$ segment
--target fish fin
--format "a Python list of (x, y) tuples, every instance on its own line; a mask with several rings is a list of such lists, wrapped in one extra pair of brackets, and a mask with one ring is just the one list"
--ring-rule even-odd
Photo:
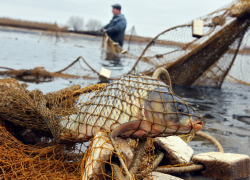
[(113, 123), (110, 127), (110, 131), (112, 131), (121, 125), (120, 123)]
[(134, 121), (130, 121), (122, 124), (115, 128), (111, 133), (112, 138), (114, 138), (126, 131), (138, 129), (140, 125), (141, 121), (142, 120), (132, 120)]

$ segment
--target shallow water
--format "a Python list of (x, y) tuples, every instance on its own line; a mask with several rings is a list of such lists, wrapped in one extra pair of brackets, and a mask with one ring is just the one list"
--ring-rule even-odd
[[(118, 75), (124, 74), (130, 70), (134, 63), (135, 59), (120, 57), (119, 60), (108, 60), (107, 55), (101, 51), (101, 38), (97, 37), (83, 36), (71, 35), (73, 36), (65, 36), (58, 43), (52, 35), (38, 32), (31, 32), (2, 28), (0, 31), (0, 66), (16, 69), (31, 69), (39, 65), (44, 66), (46, 70), (51, 72), (60, 70), (66, 67), (78, 57), (83, 56), (88, 63), (98, 71), (104, 66), (112, 71), (113, 74)], [(183, 98), (203, 116), (204, 124), (203, 131), (215, 137), (222, 145), (225, 151), (229, 153), (237, 153), (250, 155), (250, 91), (242, 90), (223, 89), (196, 87), (187, 87), (173, 86), (175, 93)], [(98, 80), (67, 80), (58, 78), (51, 82), (41, 83), (28, 83), (28, 90), (32, 90), (37, 88), (41, 90), (45, 93), (55, 91), (76, 84), (81, 84), (83, 88), (88, 84), (93, 84), (99, 82)], [(189, 144), (194, 150), (195, 154), (213, 151), (217, 151), (216, 147), (207, 140), (200, 138), (195, 138)], [(183, 175), (182, 178), (187, 179), (212, 179), (210, 178), (204, 178), (198, 175)]]

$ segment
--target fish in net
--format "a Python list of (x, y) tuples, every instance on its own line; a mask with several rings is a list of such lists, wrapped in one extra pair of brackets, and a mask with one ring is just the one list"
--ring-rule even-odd
[[(109, 84), (97, 84), (80, 89), (80, 86), (74, 86), (55, 92), (48, 93), (44, 95), (40, 90), (29, 91), (25, 89), (14, 79), (3, 79), (0, 83), (0, 102), (1, 110), (0, 114), (1, 122), (1, 139), (0, 152), (5, 158), (1, 161), (3, 164), (1, 171), (4, 178), (34, 178), (41, 179), (45, 178), (54, 179), (80, 179), (86, 177), (101, 177), (100, 179), (111, 178), (124, 179), (127, 177), (127, 173), (119, 162), (118, 158), (125, 159), (124, 155), (118, 151), (123, 149), (111, 142), (110, 137), (114, 138), (117, 143), (123, 140), (133, 156), (142, 158), (139, 162), (130, 164), (129, 171), (131, 177), (136, 179), (149, 178), (153, 168), (153, 163), (156, 156), (152, 138), (144, 138), (149, 137), (166, 136), (174, 134), (185, 134), (197, 131), (202, 128), (202, 121), (200, 115), (191, 107), (186, 104), (186, 101), (175, 95), (169, 85), (165, 84), (159, 80), (145, 76), (131, 75)], [(82, 122), (77, 119), (77, 115), (85, 114), (89, 117), (93, 115), (93, 119), (84, 118)], [(28, 139), (25, 143), (19, 136), (32, 137), (37, 141), (32, 143)], [(103, 151), (110, 153), (110, 160), (102, 160)], [(97, 166), (106, 168), (97, 172), (90, 167), (98, 167)], [(99, 114), (93, 114), (93, 108), (100, 108)], [(71, 129), (70, 122), (79, 126), (75, 129)], [(134, 140), (130, 138), (139, 138), (145, 141), (141, 143), (142, 140)], [(112, 130), (110, 122), (115, 122)], [(92, 111), (82, 111), (84, 108)], [(100, 123), (95, 116), (100, 117)], [(101, 136), (95, 136), (95, 134), (101, 133)], [(124, 126), (129, 128), (124, 131)], [(85, 124), (86, 128), (81, 129)], [(120, 116), (116, 116), (118, 112)]]
[(127, 138), (129, 137), (138, 138), (165, 136), (177, 134), (186, 134), (198, 131), (202, 128), (201, 116), (191, 107), (187, 105), (186, 101), (175, 95), (170, 87), (159, 80), (150, 77), (129, 75), (121, 78), (121, 79), (113, 81), (100, 91), (96, 91), (94, 95), (79, 108), (79, 112), (66, 117), (62, 117), (60, 123), (62, 127), (61, 138), (83, 141), (89, 140), (98, 131), (103, 130), (112, 131), (112, 137), (121, 136)]

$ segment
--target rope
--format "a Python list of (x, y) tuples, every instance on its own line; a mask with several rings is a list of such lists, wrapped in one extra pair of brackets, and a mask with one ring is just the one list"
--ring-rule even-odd
[(164, 157), (164, 153), (163, 152), (159, 152), (154, 161), (153, 166), (153, 170), (157, 168)]
[(195, 134), (201, 137), (205, 138), (211, 142), (214, 143), (215, 146), (217, 147), (218, 151), (224, 153), (224, 150), (220, 143), (214, 138), (211, 136), (203, 132), (199, 132), (201, 131), (195, 133)]
[[(200, 164), (194, 164), (186, 166), (184, 164), (182, 165), (186, 167), (173, 167), (165, 166), (157, 167), (155, 170), (155, 171), (164, 173), (169, 174), (180, 173), (184, 173), (196, 171), (201, 171), (205, 169), (205, 166)], [(203, 132), (199, 132), (201, 131), (195, 133), (195, 134), (208, 140), (212, 142), (217, 148), (219, 152), (224, 153), (223, 147), (221, 145), (216, 139), (209, 135)]]
[(156, 69), (152, 76), (152, 77), (160, 80), (170, 87), (171, 87), (172, 90), (171, 80), (168, 72), (165, 68), (159, 68), (157, 69)]
[(164, 167), (159, 167), (155, 169), (155, 171), (164, 173), (169, 174), (179, 173), (183, 173), (195, 171), (200, 171), (205, 169), (206, 168), (202, 165), (194, 165), (194, 164), (189, 166), (183, 167), (170, 167), (172, 168)]

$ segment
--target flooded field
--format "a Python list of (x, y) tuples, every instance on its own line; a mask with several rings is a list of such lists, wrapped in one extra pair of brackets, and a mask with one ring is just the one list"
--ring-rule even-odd
[[(111, 70), (113, 74), (120, 75), (129, 71), (134, 64), (136, 60), (131, 58), (119, 57), (115, 59), (101, 50), (101, 44), (102, 38), (98, 37), (71, 35), (73, 36), (65, 36), (56, 42), (55, 38), (52, 34), (48, 34), (34, 31), (32, 32), (0, 28), (0, 66), (16, 69), (31, 69), (37, 66), (44, 66), (46, 70), (52, 72), (60, 70), (67, 66), (80, 56), (84, 57), (87, 62), (99, 72), (102, 66)], [(173, 88), (176, 94), (187, 100), (188, 104), (195, 108), (203, 117), (204, 125), (203, 131), (216, 138), (223, 146), (225, 152), (245, 154), (250, 156), (250, 91), (242, 90), (208, 88), (200, 87), (186, 87), (174, 86)], [(41, 83), (26, 83), (29, 85), (26, 89), (30, 90), (39, 89), (46, 93), (58, 90), (72, 85), (79, 84), (83, 87), (89, 84), (94, 84), (99, 82), (99, 80), (68, 80), (58, 78), (51, 82)], [(190, 142), (190, 146), (194, 149), (195, 154), (204, 152), (217, 151), (216, 147), (208, 141), (197, 137)], [(181, 178), (188, 179), (212, 179), (199, 176), (195, 176), (185, 175)]]

